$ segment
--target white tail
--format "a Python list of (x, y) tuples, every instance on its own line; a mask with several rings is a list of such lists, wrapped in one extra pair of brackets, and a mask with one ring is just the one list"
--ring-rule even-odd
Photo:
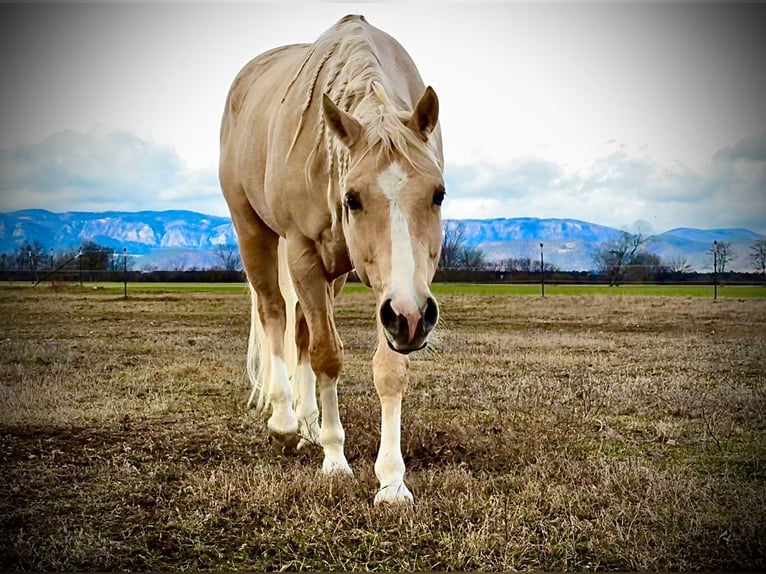
[[(257, 294), (251, 283), (248, 281), (251, 298), (251, 322), (248, 343), (246, 369), (252, 388), (247, 406), (251, 407), (257, 395), (256, 410), (261, 413), (268, 407), (269, 385), (271, 378), (271, 349), (258, 312)], [(292, 377), (295, 372), (297, 361), (297, 349), (295, 343), (296, 304), (298, 300), (289, 271), (287, 260), (286, 243), (284, 239), (280, 239), (278, 247), (278, 258), (279, 266), (278, 273), (280, 290), (285, 301), (286, 311), (286, 328), (284, 334), (284, 360), (288, 370), (288, 374)]]

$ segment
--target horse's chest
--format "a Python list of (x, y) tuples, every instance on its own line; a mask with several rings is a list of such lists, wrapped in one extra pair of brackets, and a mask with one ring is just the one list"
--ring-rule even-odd
[(320, 239), (317, 243), (317, 249), (328, 278), (334, 279), (352, 270), (352, 264), (348, 252), (344, 236), (339, 229), (334, 232), (329, 229), (321, 234)]

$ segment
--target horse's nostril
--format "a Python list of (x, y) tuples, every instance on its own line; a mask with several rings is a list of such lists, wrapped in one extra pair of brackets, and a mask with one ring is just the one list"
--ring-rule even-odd
[(434, 328), (438, 320), (438, 306), (436, 302), (432, 297), (428, 297), (425, 310), (423, 314), (423, 322), (424, 332), (427, 334)]
[(379, 311), (381, 323), (385, 329), (393, 334), (397, 333), (398, 323), (398, 316), (391, 306), (391, 299), (387, 299), (381, 306)]

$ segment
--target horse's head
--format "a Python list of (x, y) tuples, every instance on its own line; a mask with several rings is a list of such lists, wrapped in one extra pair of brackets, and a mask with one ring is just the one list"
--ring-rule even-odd
[(404, 354), (423, 348), (438, 319), (438, 306), (428, 287), (437, 268), (442, 244), (441, 206), (445, 193), (442, 169), (429, 139), (433, 137), (438, 118), (438, 101), (435, 93), (429, 86), (409, 116), (398, 114), (386, 128), (382, 127), (387, 118), (380, 114), (365, 123), (336, 106), (328, 96), (323, 97), (323, 110), (326, 123), (334, 135), (348, 150), (348, 167), (341, 190), (342, 223), (349, 253), (359, 278), (375, 291), (378, 301), (377, 318), (390, 348)]

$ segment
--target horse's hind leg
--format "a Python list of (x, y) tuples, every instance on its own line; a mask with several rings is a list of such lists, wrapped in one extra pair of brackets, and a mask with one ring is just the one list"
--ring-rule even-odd
[(309, 347), (309, 334), (308, 325), (300, 304), (296, 302), (295, 311), (295, 343), (297, 350), (297, 363), (292, 381), (295, 398), (296, 415), (299, 423), (299, 434), (301, 438), (298, 448), (300, 449), (310, 444), (319, 444), (319, 415), (316, 394), (316, 377), (311, 366)]
[[(242, 262), (250, 284), (254, 292), (253, 305), (257, 306), (253, 311), (248, 360), (250, 364), (256, 345), (260, 346), (260, 368), (254, 385), (260, 385), (261, 398), (258, 403), (265, 405), (266, 400), (272, 407), (272, 413), (268, 421), (269, 432), (279, 449), (291, 450), (298, 444), (298, 423), (293, 407), (293, 394), (289, 380), (288, 367), (285, 361), (284, 337), (286, 325), (286, 313), (285, 302), (279, 287), (278, 243), (279, 237), (265, 225), (249, 205), (232, 209), (232, 219), (236, 229)], [(263, 340), (255, 341), (256, 326), (262, 328)]]

